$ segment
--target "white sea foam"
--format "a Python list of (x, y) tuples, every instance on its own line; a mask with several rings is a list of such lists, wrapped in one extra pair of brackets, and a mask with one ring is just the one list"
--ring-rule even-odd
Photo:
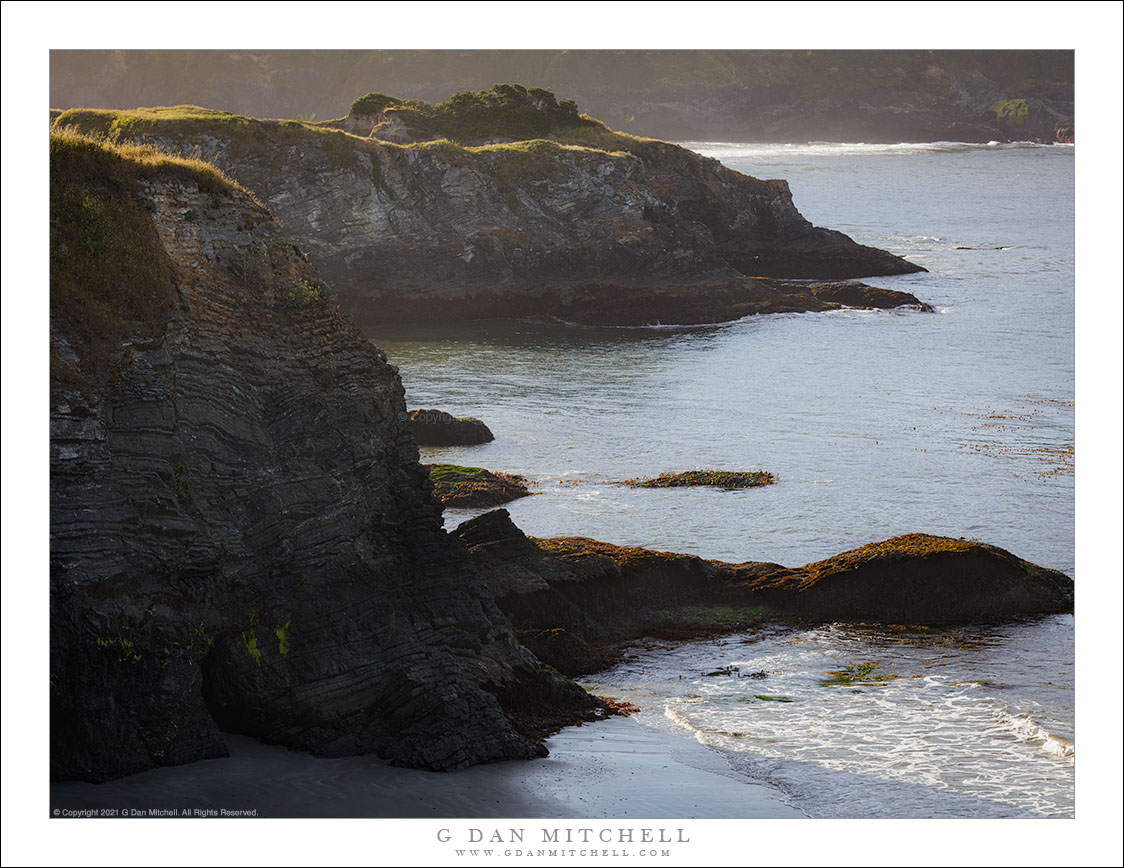
[[(673, 649), (647, 650), (637, 659), (598, 678), (595, 691), (619, 696), (649, 710), (638, 719), (669, 731), (677, 731), (723, 754), (733, 770), (781, 789), (811, 816), (1070, 816), (1073, 808), (1073, 744), (1063, 733), (1072, 710), (1066, 707), (1069, 686), (1062, 672), (1072, 671), (1063, 645), (1059, 656), (1037, 655), (1034, 669), (1018, 671), (1019, 683), (999, 682), (1006, 668), (1018, 666), (1032, 648), (1053, 642), (1073, 624), (1067, 616), (1028, 624), (902, 637), (838, 626), (778, 634), (748, 644), (700, 642)], [(852, 683), (829, 683), (831, 674), (867, 660), (878, 664)], [(1053, 687), (1037, 673), (1055, 670)], [(729, 675), (708, 674), (732, 668)]]
[(1072, 760), (1075, 754), (1074, 742), (1062, 736), (1050, 732), (1044, 728), (1027, 713), (1012, 712), (1005, 708), (1000, 708), (996, 714), (1001, 726), (1007, 728), (1023, 741), (1039, 745), (1043, 751), (1057, 757)]
[(1072, 151), (1073, 144), (1022, 142), (1000, 142), (976, 143), (949, 141), (886, 144), (868, 143), (813, 142), (803, 143), (745, 143), (686, 141), (679, 144), (699, 153), (725, 161), (748, 159), (786, 158), (797, 155), (812, 157), (866, 156), (962, 153), (974, 151), (999, 151), (1043, 149), (1061, 152)]

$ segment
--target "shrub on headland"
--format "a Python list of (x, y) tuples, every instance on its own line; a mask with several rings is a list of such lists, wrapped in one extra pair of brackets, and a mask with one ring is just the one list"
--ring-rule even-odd
[(524, 140), (548, 137), (555, 129), (588, 126), (601, 126), (599, 122), (583, 117), (573, 100), (557, 100), (553, 92), (537, 87), (528, 88), (517, 84), (496, 84), (490, 90), (474, 92), (464, 91), (453, 94), (445, 102), (433, 104), (418, 100), (400, 100), (382, 93), (368, 93), (351, 104), (351, 116), (373, 115), (383, 111), (387, 118), (401, 121), (415, 139), (445, 138), (458, 143), (476, 142), (492, 139)]

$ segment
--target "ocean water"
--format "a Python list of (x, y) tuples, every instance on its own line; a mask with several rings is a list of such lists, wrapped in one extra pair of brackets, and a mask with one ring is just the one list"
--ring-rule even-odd
[[(1074, 152), (1072, 146), (931, 144), (891, 145), (689, 143), (691, 147), (749, 175), (789, 180), (797, 208), (810, 220), (921, 263), (930, 273), (869, 279), (875, 285), (911, 291), (938, 311), (858, 311), (764, 316), (708, 327), (597, 328), (514, 321), (374, 330), (369, 334), (401, 369), (409, 407), (433, 407), (486, 420), (497, 440), (483, 446), (423, 450), (423, 461), (469, 464), (525, 475), (538, 493), (508, 505), (515, 522), (532, 536), (579, 535), (732, 561), (768, 560), (797, 565), (896, 534), (918, 531), (984, 540), (1074, 575)], [(936, 633), (894, 633), (840, 626), (670, 647), (641, 645), (632, 660), (590, 683), (642, 706), (641, 721), (697, 739), (727, 757), (732, 773), (771, 783), (810, 816), (1068, 816), (1073, 811), (1073, 618), (1060, 616)], [(731, 492), (703, 489), (639, 490), (613, 484), (625, 478), (703, 467), (770, 470), (780, 481), (771, 487)], [(824, 685), (833, 672), (865, 664), (868, 683)], [(726, 665), (740, 669), (729, 678), (698, 675)], [(447, 528), (479, 511), (449, 510)]]

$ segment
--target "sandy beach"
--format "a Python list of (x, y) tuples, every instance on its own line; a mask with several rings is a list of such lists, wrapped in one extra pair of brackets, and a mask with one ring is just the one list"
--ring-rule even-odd
[(230, 757), (149, 771), (104, 784), (61, 782), (51, 786), (51, 809), (178, 810), (256, 810), (258, 817), (381, 818), (784, 818), (804, 816), (771, 789), (739, 778), (715, 755), (692, 741), (661, 733), (629, 719), (615, 718), (564, 730), (547, 741), (551, 756), (539, 760), (497, 763), (445, 774), (395, 768), (372, 756), (322, 759), (241, 736), (227, 735)]

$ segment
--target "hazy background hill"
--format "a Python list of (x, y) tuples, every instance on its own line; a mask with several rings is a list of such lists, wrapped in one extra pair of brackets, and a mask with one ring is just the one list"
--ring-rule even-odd
[(353, 51), (78, 50), (51, 52), (50, 107), (124, 107), (195, 104), (261, 117), (327, 119), (345, 115), (352, 100), (370, 91), (440, 102), (456, 91), (485, 89), (500, 81), (543, 87), (577, 101), (582, 111), (630, 133), (675, 140), (796, 141), (820, 140), (886, 142), (903, 141), (1021, 139), (1054, 141), (1060, 124), (1063, 138), (1072, 134), (1074, 95), (1073, 51), (884, 50), (880, 51), (639, 51), (435, 51), (413, 50)]

